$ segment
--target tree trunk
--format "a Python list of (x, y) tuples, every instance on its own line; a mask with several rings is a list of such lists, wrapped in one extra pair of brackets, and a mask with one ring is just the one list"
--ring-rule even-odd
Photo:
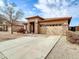
[(13, 34), (13, 25), (12, 14), (10, 15), (11, 27), (11, 34)]
[(13, 24), (11, 22), (11, 34), (13, 34)]

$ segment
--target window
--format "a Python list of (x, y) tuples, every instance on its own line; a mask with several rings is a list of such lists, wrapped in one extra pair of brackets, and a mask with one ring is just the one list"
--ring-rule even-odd
[(61, 26), (63, 24), (49, 24), (45, 25), (40, 25), (40, 27), (52, 26)]

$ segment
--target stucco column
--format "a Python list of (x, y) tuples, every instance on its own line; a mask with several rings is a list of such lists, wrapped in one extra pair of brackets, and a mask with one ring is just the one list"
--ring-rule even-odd
[(27, 33), (30, 33), (30, 22), (28, 22), (27, 27)]
[(35, 23), (35, 34), (38, 34), (38, 20), (36, 20)]
[(69, 25), (68, 27), (68, 23), (64, 23), (63, 26), (64, 26), (64, 30), (66, 30), (67, 32)]
[(66, 35), (66, 31), (68, 31), (68, 23), (64, 23), (63, 26), (63, 31), (64, 35)]

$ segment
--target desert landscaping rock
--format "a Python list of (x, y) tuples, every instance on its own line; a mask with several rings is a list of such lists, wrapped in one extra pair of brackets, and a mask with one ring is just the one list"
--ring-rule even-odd
[(67, 39), (69, 42), (79, 44), (79, 34), (76, 33), (71, 31), (67, 31)]

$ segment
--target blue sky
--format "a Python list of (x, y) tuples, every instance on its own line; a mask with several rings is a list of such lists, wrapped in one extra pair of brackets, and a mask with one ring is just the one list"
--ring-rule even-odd
[[(18, 8), (22, 9), (25, 14), (23, 18), (22, 20), (26, 20), (24, 18), (27, 17), (37, 15), (41, 16), (45, 18), (56, 17), (61, 17), (72, 16), (72, 20), (70, 26), (77, 26), (79, 23), (79, 0), (6, 0), (9, 2), (14, 2), (17, 6)], [(0, 0), (0, 5), (3, 5), (3, 2), (2, 4), (3, 0)]]

